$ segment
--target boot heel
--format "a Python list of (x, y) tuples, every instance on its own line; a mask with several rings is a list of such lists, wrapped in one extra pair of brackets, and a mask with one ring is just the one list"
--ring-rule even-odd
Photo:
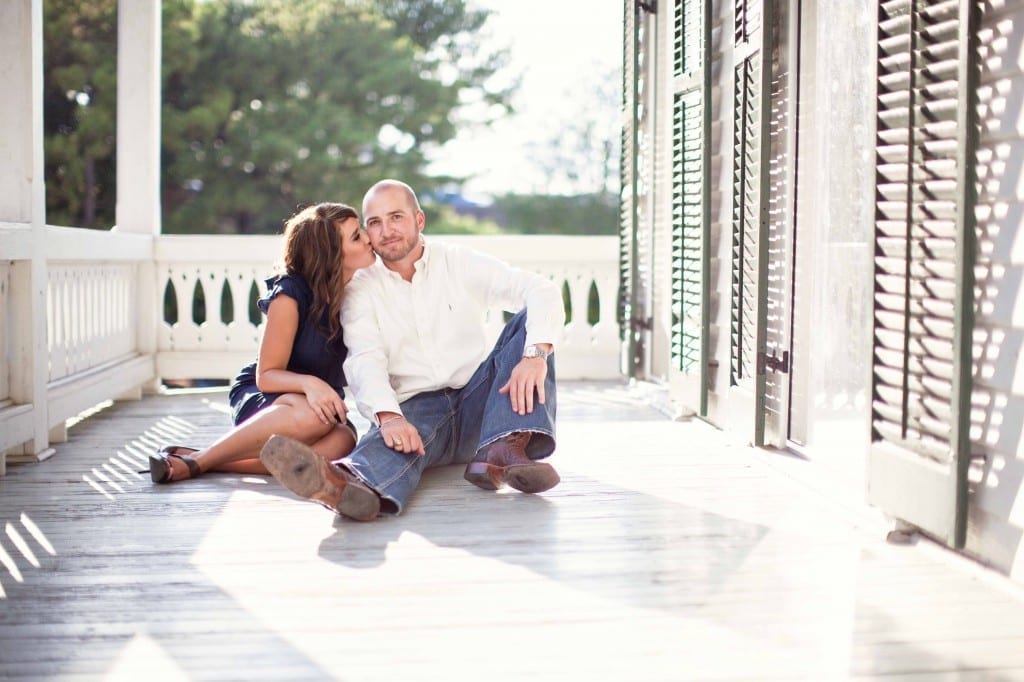
[(494, 491), (499, 489), (501, 482), (501, 468), (489, 464), (485, 462), (472, 462), (467, 465), (464, 474), (464, 479), (482, 489)]

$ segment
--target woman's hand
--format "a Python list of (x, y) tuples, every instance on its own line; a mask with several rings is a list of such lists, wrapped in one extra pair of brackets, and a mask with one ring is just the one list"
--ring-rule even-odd
[(328, 424), (342, 423), (346, 421), (347, 407), (336, 391), (324, 381), (314, 376), (307, 376), (304, 391), (307, 402), (323, 423)]
[(399, 452), (425, 455), (425, 450), (418, 430), (400, 414), (389, 412), (382, 412), (377, 414), (380, 425), (379, 429), (386, 445)]

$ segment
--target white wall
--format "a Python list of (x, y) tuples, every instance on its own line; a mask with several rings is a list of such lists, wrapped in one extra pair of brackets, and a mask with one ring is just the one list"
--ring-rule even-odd
[(979, 260), (976, 275), (975, 363), (971, 437), (974, 454), (985, 456), (972, 467), (972, 493), (968, 532), (967, 552), (1011, 574), (1014, 579), (1024, 583), (1024, 438), (1024, 354), (1024, 232), (1021, 228), (1024, 215), (1022, 175), (1024, 164), (1024, 48), (1024, 7), (1012, 0), (986, 1), (980, 42), (983, 64), (979, 94), (982, 132), (978, 157), (980, 188), (978, 207)]

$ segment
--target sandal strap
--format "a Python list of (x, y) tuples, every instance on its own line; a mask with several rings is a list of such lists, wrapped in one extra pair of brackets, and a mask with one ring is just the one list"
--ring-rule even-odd
[(184, 455), (168, 452), (166, 456), (177, 458), (186, 464), (191, 478), (199, 477), (202, 473), (202, 472), (198, 463), (190, 455)]
[(198, 447), (182, 445), (168, 445), (163, 447), (158, 451), (167, 455), (179, 455), (178, 451), (187, 451), (187, 454), (191, 454), (199, 451)]

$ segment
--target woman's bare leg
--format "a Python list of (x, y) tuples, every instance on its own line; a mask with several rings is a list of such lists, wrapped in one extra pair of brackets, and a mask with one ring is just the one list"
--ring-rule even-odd
[[(348, 453), (342, 451), (352, 432), (343, 424), (325, 424), (319, 420), (302, 395), (287, 394), (280, 397), (272, 404), (241, 424), (234, 427), (207, 447), (189, 455), (199, 464), (201, 471), (215, 471), (239, 473), (268, 473), (259, 460), (259, 452), (272, 434), (284, 435), (314, 447), (339, 447), (337, 451), (323, 450), (325, 456), (338, 457)], [(184, 462), (171, 458), (173, 480), (188, 479), (188, 471)]]
[[(326, 459), (333, 460), (349, 454), (354, 448), (356, 442), (354, 433), (345, 425), (336, 425), (332, 431), (311, 446), (315, 452)], [(256, 474), (269, 475), (269, 472), (260, 460), (256, 458), (225, 462), (210, 471), (244, 474)]]

